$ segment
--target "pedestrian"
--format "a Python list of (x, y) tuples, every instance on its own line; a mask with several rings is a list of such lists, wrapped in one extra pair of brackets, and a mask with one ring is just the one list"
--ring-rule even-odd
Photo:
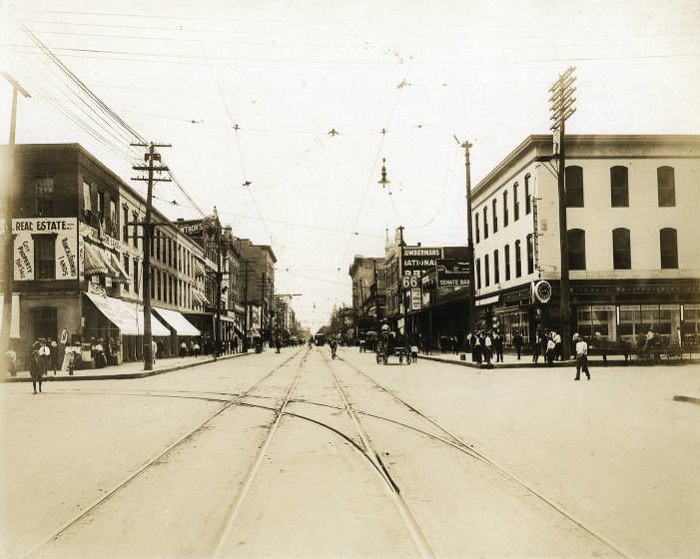
[(585, 340), (579, 337), (578, 333), (574, 334), (576, 359), (576, 376), (574, 380), (580, 380), (581, 369), (586, 375), (588, 381), (591, 378), (589, 373), (587, 357), (588, 346)]
[(484, 360), (489, 367), (491, 363), (493, 343), (491, 333), (487, 332), (483, 339), (482, 350), (484, 354)]
[(199, 341), (195, 341), (193, 347), (193, 353), (196, 359), (199, 355), (200, 353), (200, 346), (198, 342)]
[(417, 363), (418, 353), (418, 347), (415, 342), (411, 347), (410, 349), (411, 353), (411, 359), (413, 363)]
[(180, 345), (179, 356), (181, 358), (185, 357), (187, 353), (187, 345), (185, 341), (183, 340)]
[(551, 367), (556, 356), (556, 345), (554, 341), (554, 336), (552, 331), (547, 339), (547, 342), (545, 354), (545, 358), (547, 365)]
[(106, 366), (106, 361), (103, 343), (103, 339), (99, 338), (93, 349), (94, 349), (94, 353), (95, 365), (96, 368), (102, 368)]
[(6, 356), (8, 373), (12, 376), (16, 376), (17, 372), (17, 368), (16, 359), (17, 359), (16, 352), (11, 345), (6, 352)]
[(532, 345), (532, 359), (533, 363), (537, 364), (541, 353), (542, 343), (542, 333), (538, 330), (535, 335), (535, 339)]
[(152, 340), (151, 345), (152, 356), (152, 360), (153, 364), (155, 364), (158, 353), (158, 345), (155, 340)]
[(560, 362), (563, 358), (562, 351), (562, 342), (561, 335), (557, 332), (552, 332), (553, 336), (553, 340), (555, 345), (555, 359), (560, 360)]
[(39, 357), (42, 362), (44, 374), (49, 368), (50, 366), (50, 349), (45, 339), (40, 339), (39, 352)]
[(281, 343), (281, 342), (278, 336), (275, 340), (274, 344), (275, 344), (276, 353), (280, 353)]
[(33, 386), (33, 393), (37, 395), (37, 382), (38, 384), (38, 392), (42, 393), (42, 384), (43, 376), (46, 370), (46, 363), (42, 356), (40, 355), (39, 350), (30, 350), (30, 374)]
[(53, 338), (49, 338), (49, 343), (48, 345), (50, 353), (50, 364), (54, 372), (54, 376), (56, 375), (58, 367), (58, 354), (59, 350), (58, 343)]
[(503, 358), (504, 340), (502, 335), (498, 331), (494, 335), (494, 347), (496, 358), (496, 362), (503, 362)]
[(523, 345), (523, 337), (519, 330), (516, 330), (512, 338), (512, 342), (517, 354), (517, 359), (520, 360), (521, 358), (521, 353)]

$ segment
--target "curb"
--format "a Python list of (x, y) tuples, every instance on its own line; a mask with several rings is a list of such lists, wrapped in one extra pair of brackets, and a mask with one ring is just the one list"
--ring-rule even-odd
[[(91, 380), (107, 380), (136, 379), (149, 377), (193, 367), (199, 366), (223, 360), (241, 357), (253, 354), (245, 352), (223, 356), (216, 359), (212, 358), (207, 358), (191, 363), (174, 365), (150, 371), (141, 371), (129, 373), (116, 373), (100, 375), (89, 374), (87, 375), (63, 375), (59, 376), (47, 375), (43, 377), (42, 382), (63, 382)], [(31, 382), (31, 377), (5, 377), (0, 379), (0, 382), (8, 383)]]
[(691, 403), (693, 404), (700, 405), (700, 398), (693, 397), (680, 395), (674, 395), (673, 400), (675, 401)]
[[(477, 369), (530, 369), (572, 367), (576, 366), (576, 361), (572, 359), (564, 361), (556, 361), (550, 366), (543, 362), (538, 363), (534, 363), (524, 360), (520, 363), (492, 363), (488, 366), (481, 364), (474, 363), (469, 360), (465, 361), (445, 358), (437, 356), (420, 354), (418, 359), (423, 359)], [(589, 366), (594, 366), (597, 368), (603, 368), (613, 366), (638, 366), (645, 367), (661, 365), (662, 366), (676, 366), (700, 364), (700, 359), (696, 358), (690, 358), (679, 360), (648, 361), (626, 360), (609, 360), (606, 362), (597, 359), (593, 361), (589, 360)]]

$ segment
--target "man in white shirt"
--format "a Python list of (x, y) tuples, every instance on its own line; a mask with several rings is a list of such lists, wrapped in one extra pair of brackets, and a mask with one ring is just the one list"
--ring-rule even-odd
[(580, 380), (581, 369), (586, 375), (588, 380), (590, 380), (590, 375), (587, 362), (587, 357), (588, 345), (577, 333), (572, 337), (575, 341), (576, 363), (576, 376), (574, 380)]

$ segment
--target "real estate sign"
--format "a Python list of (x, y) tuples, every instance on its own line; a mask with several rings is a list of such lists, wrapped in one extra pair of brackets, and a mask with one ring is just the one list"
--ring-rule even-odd
[(53, 238), (53, 254), (55, 261), (55, 277), (49, 279), (64, 280), (71, 280), (78, 279), (78, 223), (77, 218), (18, 218), (12, 220), (13, 245), (14, 279), (18, 281), (31, 281), (35, 279), (36, 273), (36, 255), (35, 244), (38, 237), (49, 236)]

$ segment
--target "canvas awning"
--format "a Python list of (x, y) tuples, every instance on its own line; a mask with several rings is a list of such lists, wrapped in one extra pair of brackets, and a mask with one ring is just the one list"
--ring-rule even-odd
[[(113, 324), (119, 329), (122, 335), (132, 335), (143, 336), (143, 306), (136, 303), (110, 297), (89, 293), (85, 294), (103, 315)], [(164, 325), (151, 312), (151, 328), (153, 336), (169, 336), (171, 331)]]
[(204, 294), (198, 290), (194, 289), (192, 291), (193, 298), (195, 299), (195, 302), (202, 306), (210, 306), (210, 304), (208, 300)]
[(111, 252), (89, 243), (84, 243), (84, 273), (86, 277), (99, 274), (111, 277), (114, 281), (121, 282), (128, 282), (130, 278), (124, 269), (118, 257)]
[[(10, 336), (13, 339), (20, 339), (19, 324), (20, 312), (19, 297), (19, 293), (13, 293), (11, 303)], [(0, 292), (0, 324), (2, 324), (4, 313), (4, 294)]]
[(202, 333), (179, 312), (174, 310), (158, 308), (157, 307), (153, 309), (156, 315), (165, 323), (175, 330), (175, 333), (180, 336), (200, 336)]

